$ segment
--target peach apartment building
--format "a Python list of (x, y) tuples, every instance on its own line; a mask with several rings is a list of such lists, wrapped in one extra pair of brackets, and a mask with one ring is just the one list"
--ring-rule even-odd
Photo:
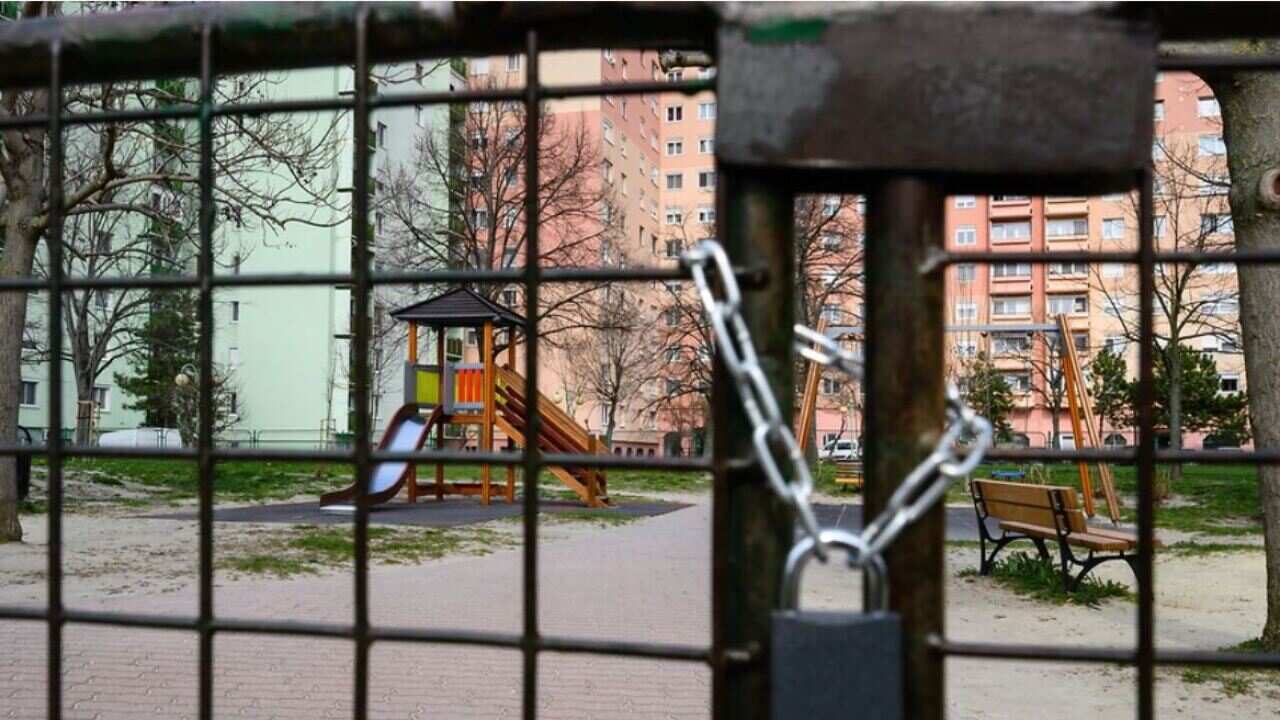
[[(1017, 444), (1041, 447), (1052, 445), (1052, 419), (1045, 393), (1050, 361), (1041, 334), (1027, 332), (1024, 326), (1052, 323), (1059, 313), (1068, 316), (1073, 342), (1087, 371), (1089, 359), (1105, 346), (1125, 356), (1132, 378), (1137, 366), (1137, 272), (1134, 266), (1113, 263), (1091, 268), (1084, 263), (1052, 262), (1045, 264), (1011, 263), (953, 265), (947, 272), (947, 301), (953, 362), (957, 367), (980, 351), (987, 354), (1017, 392), (1016, 411), (1011, 419)], [(1227, 250), (1232, 244), (1225, 160), (1217, 104), (1206, 86), (1195, 75), (1165, 72), (1158, 77), (1153, 113), (1156, 120), (1154, 234), (1158, 248), (1188, 250)], [(1119, 251), (1138, 247), (1136, 195), (1121, 194), (1102, 197), (957, 196), (949, 199), (947, 211), (947, 247), (954, 250), (1031, 251), (1048, 254), (1066, 250)], [(1226, 262), (1198, 266), (1160, 267), (1157, 271), (1157, 292), (1170, 299), (1176, 293), (1188, 308), (1176, 316), (1163, 312), (1157, 300), (1156, 334), (1166, 342), (1172, 325), (1178, 327), (1182, 343), (1212, 354), (1221, 373), (1223, 392), (1244, 390), (1243, 360), (1239, 350), (1235, 268)], [(1106, 443), (1120, 445), (1134, 442), (1131, 428), (1106, 428)], [(1060, 418), (1059, 446), (1070, 447), (1074, 441), (1066, 414)], [(1203, 434), (1187, 434), (1184, 447), (1199, 447), (1205, 440)]]

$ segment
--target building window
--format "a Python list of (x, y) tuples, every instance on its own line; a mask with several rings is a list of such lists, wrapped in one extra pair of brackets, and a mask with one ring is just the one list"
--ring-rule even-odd
[(1212, 156), (1222, 156), (1226, 154), (1226, 150), (1224, 140), (1220, 134), (1209, 134), (1199, 136), (1198, 141), (1198, 154), (1203, 157)]
[(241, 272), (242, 263), (242, 259), (241, 255), (237, 253), (238, 254), (233, 255), (232, 262), (232, 275), (239, 275)]
[(1166, 217), (1163, 215), (1157, 215), (1153, 217), (1153, 236), (1157, 238), (1161, 238), (1165, 236), (1166, 222)]
[(1197, 100), (1197, 108), (1198, 116), (1203, 118), (1218, 117), (1221, 115), (1219, 103), (1215, 97), (1199, 97)]
[(667, 208), (665, 212), (665, 223), (669, 225), (683, 225), (683, 213), (681, 209), (677, 208)]
[(973, 226), (959, 226), (955, 231), (955, 245), (960, 246), (971, 246), (976, 245), (976, 228)]
[(1125, 232), (1125, 224), (1123, 218), (1105, 218), (1102, 222), (1102, 237), (1105, 239), (1123, 239)]
[(1029, 196), (1021, 195), (993, 195), (990, 200), (994, 203), (1002, 204), (1025, 203), (1029, 201)]
[(1088, 332), (1075, 332), (1071, 334), (1074, 346), (1077, 353), (1089, 353), (1089, 342)]
[(1238, 299), (1232, 296), (1223, 294), (1207, 296), (1204, 300), (1201, 307), (1201, 312), (1206, 315), (1217, 316), (1234, 314), (1238, 312), (1239, 308)]
[(506, 56), (506, 68), (508, 72), (516, 72), (521, 69), (522, 55), (518, 54), (511, 54)]
[(609, 160), (602, 160), (602, 171), (603, 179), (608, 183), (613, 183), (613, 163)]
[(710, 154), (714, 153), (714, 142), (713, 138), (701, 138), (699, 141), (699, 154)]
[(1234, 374), (1220, 374), (1220, 392), (1231, 393), (1239, 392), (1240, 388), (1240, 379), (1238, 375)]
[(1087, 275), (1088, 271), (1088, 264), (1084, 262), (1056, 262), (1048, 264), (1048, 274), (1051, 276), (1080, 276)]
[(479, 75), (486, 75), (489, 71), (489, 60), (486, 58), (473, 58), (468, 63), (469, 74), (474, 76)]
[(1234, 235), (1234, 228), (1232, 216), (1229, 214), (1201, 214), (1201, 235)]
[(615, 63), (615, 57), (613, 51), (610, 49), (602, 49), (602, 55), (605, 60), (611, 64)]
[(1047, 300), (1047, 312), (1051, 315), (1078, 314), (1087, 313), (1088, 309), (1087, 295), (1048, 295)]
[(842, 313), (839, 306), (834, 304), (823, 304), (820, 314), (822, 319), (829, 323), (835, 323), (840, 321)]
[(698, 107), (699, 117), (700, 120), (712, 120), (716, 118), (716, 102), (708, 102), (706, 103), (700, 103)]
[(231, 321), (237, 324), (240, 320), (240, 301), (231, 301)]
[(971, 195), (959, 195), (954, 197), (954, 207), (960, 209), (972, 208), (976, 207), (976, 197)]
[(1087, 218), (1061, 218), (1046, 220), (1045, 227), (1047, 238), (1087, 236), (1088, 232), (1088, 223)]
[(669, 327), (675, 327), (679, 324), (680, 316), (680, 310), (676, 307), (669, 307), (664, 313), (665, 324)]
[(606, 142), (613, 144), (615, 140), (614, 139), (613, 124), (608, 120), (602, 120), (602, 127), (603, 137)]
[(1127, 339), (1123, 336), (1109, 336), (1104, 339), (1103, 350), (1115, 355), (1123, 356), (1127, 348)]
[(668, 82), (678, 82), (682, 80), (682, 70), (671, 70), (666, 72), (666, 78)]
[(1030, 348), (1030, 341), (1029, 336), (1025, 333), (997, 333), (992, 336), (992, 354), (1003, 355), (1027, 352)]
[(110, 411), (110, 388), (106, 386), (94, 386), (92, 393), (92, 400), (96, 408), (100, 411), (105, 412)]
[(683, 107), (680, 105), (674, 105), (672, 106), (667, 106), (666, 111), (666, 122), (680, 122), (683, 118)]
[(715, 170), (704, 170), (698, 172), (698, 187), (701, 189), (714, 189), (715, 185)]
[(480, 229), (487, 229), (488, 225), (488, 213), (486, 208), (476, 208), (471, 211), (471, 216), (473, 228)]
[(681, 356), (681, 348), (678, 346), (673, 346), (665, 349), (665, 358), (667, 363), (674, 363), (679, 361)]
[(512, 247), (508, 247), (503, 249), (502, 258), (502, 267), (506, 268), (515, 267), (518, 257), (518, 248)]
[(517, 303), (518, 298), (516, 289), (504, 289), (502, 292), (502, 299), (504, 304), (509, 307), (514, 307)]
[(683, 186), (683, 174), (680, 172), (672, 172), (665, 175), (666, 189), (669, 190), (680, 190)]
[(821, 394), (826, 395), (834, 395), (839, 394), (842, 390), (842, 383), (836, 379), (823, 377), (821, 380)]
[(956, 264), (956, 272), (957, 282), (961, 284), (969, 284), (975, 279), (976, 271), (975, 265), (971, 263)]
[(1153, 119), (1158, 122), (1164, 120), (1164, 101), (1160, 100), (1154, 101), (1153, 114)]
[(229, 414), (233, 416), (238, 415), (238, 393), (232, 391), (228, 396), (228, 406)]
[(698, 208), (698, 222), (704, 224), (714, 223), (716, 218), (714, 207), (708, 206), (703, 206)]
[(995, 263), (991, 265), (991, 276), (994, 278), (1029, 278), (1031, 274), (1031, 267), (1030, 263)]
[(665, 147), (666, 156), (678, 156), (683, 154), (683, 145), (682, 140), (678, 139), (667, 140)]
[(977, 317), (977, 309), (976, 302), (972, 301), (957, 301), (954, 308), (954, 314), (956, 322), (963, 322), (976, 321)]
[(1031, 298), (1027, 296), (1007, 296), (1005, 297), (993, 297), (991, 301), (991, 313), (993, 317), (1012, 316), (1026, 316), (1031, 314)]
[(382, 122), (377, 123), (376, 138), (377, 146), (380, 147), (385, 148), (386, 144), (386, 136), (387, 126)]
[(20, 394), (20, 405), (25, 406), (35, 406), (37, 403), (37, 383), (33, 381), (21, 381)]
[(665, 241), (665, 245), (664, 249), (666, 257), (671, 258), (675, 258), (679, 256), (682, 251), (682, 240), (675, 238), (670, 238)]
[(827, 250), (838, 250), (842, 245), (842, 239), (839, 234), (830, 232), (820, 234), (820, 238), (821, 246)]
[(956, 356), (960, 358), (972, 358), (976, 356), (977, 352), (977, 345), (976, 341), (970, 340), (960, 340), (956, 342), (954, 350)]
[(238, 347), (232, 347), (228, 349), (228, 364), (233, 367), (239, 366), (241, 361), (240, 350)]
[(992, 222), (990, 226), (990, 234), (992, 242), (1005, 241), (1026, 241), (1030, 239), (1031, 233), (1031, 226), (1030, 221), (1013, 221), (1011, 222)]
[(1025, 393), (1030, 391), (1030, 374), (1026, 372), (1006, 372), (1001, 375), (1013, 393)]

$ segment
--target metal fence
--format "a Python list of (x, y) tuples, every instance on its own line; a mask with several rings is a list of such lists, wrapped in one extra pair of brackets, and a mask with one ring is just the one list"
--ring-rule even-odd
[[(795, 534), (787, 508), (773, 497), (754, 462), (734, 391), (717, 365), (712, 459), (555, 455), (532, 448), (520, 454), (434, 450), (416, 453), (380, 452), (371, 447), (368, 384), (354, 382), (354, 444), (348, 452), (215, 447), (212, 417), (213, 291), (238, 286), (351, 285), (354, 295), (354, 377), (369, 376), (369, 295), (381, 283), (521, 282), (526, 295), (526, 378), (535, 387), (539, 376), (538, 292), (546, 283), (590, 281), (636, 282), (687, 279), (687, 270), (666, 268), (516, 268), (374, 273), (369, 266), (369, 114), (396, 106), (503, 101), (525, 103), (528, 138), (536, 138), (546, 99), (717, 89), (722, 100), (717, 148), (719, 231), (747, 290), (744, 309), (777, 396), (791, 396), (792, 200), (796, 191), (863, 192), (868, 196), (867, 296), (867, 510), (874, 513), (921, 454), (919, 438), (942, 425), (942, 268), (953, 262), (1046, 262), (1043, 253), (945, 253), (942, 249), (943, 201), (948, 191), (1035, 192), (1138, 188), (1141, 194), (1141, 243), (1135, 253), (1062, 252), (1053, 261), (1137, 263), (1141, 271), (1140, 405), (1137, 448), (1077, 451), (1001, 450), (992, 459), (1137, 463), (1139, 474), (1138, 640), (1134, 647), (1066, 647), (949, 641), (942, 629), (942, 513), (935, 511), (910, 530), (890, 553), (892, 604), (905, 617), (909, 716), (943, 717), (943, 666), (947, 657), (1110, 663), (1137, 667), (1137, 717), (1153, 717), (1156, 666), (1186, 664), (1280, 667), (1280, 655), (1156, 649), (1153, 603), (1153, 475), (1156, 462), (1280, 463), (1280, 450), (1234, 453), (1156, 452), (1153, 428), (1153, 270), (1157, 262), (1196, 262), (1196, 253), (1158, 251), (1152, 237), (1151, 160), (1126, 152), (1089, 170), (1090, 147), (1051, 143), (1032, 152), (1017, 142), (983, 159), (993, 141), (929, 154), (956, 138), (943, 83), (926, 131), (903, 152), (904, 128), (849, 124), (865, 117), (855, 98), (802, 96), (796, 73), (857, 71), (868, 84), (902, 82), (889, 58), (915, 57), (934, 73), (965, 59), (930, 34), (940, 25), (967, 25), (966, 51), (1001, 42), (1011, 27), (993, 9), (977, 5), (807, 9), (718, 7), (696, 4), (550, 5), (410, 3), (378, 5), (238, 5), (200, 6), (0, 25), (0, 87), (46, 87), (49, 114), (5, 120), (0, 129), (45, 127), (49, 134), (49, 277), (0, 279), (0, 291), (47, 291), (50, 316), (60, 316), (65, 290), (121, 287), (188, 288), (199, 291), (201, 437), (197, 447), (149, 449), (77, 447), (54, 435), (45, 446), (3, 445), (2, 454), (48, 457), (48, 608), (0, 607), (0, 620), (45, 622), (48, 630), (48, 718), (62, 717), (63, 630), (69, 622), (193, 632), (199, 636), (199, 713), (205, 719), (214, 714), (213, 642), (218, 634), (249, 633), (351, 640), (354, 647), (354, 716), (369, 716), (369, 657), (372, 643), (441, 643), (516, 649), (523, 655), (523, 717), (536, 718), (540, 652), (585, 653), (706, 664), (713, 672), (712, 713), (721, 719), (768, 716), (768, 617), (778, 601), (781, 564)], [(213, 603), (214, 480), (219, 462), (252, 459), (348, 462), (363, 482), (375, 462), (388, 460), (521, 466), (529, 479), (549, 465), (708, 471), (714, 474), (712, 638), (709, 646), (545, 636), (538, 624), (538, 493), (523, 497), (523, 632), (375, 626), (369, 616), (368, 507), (362, 495), (354, 520), (355, 556), (351, 622), (342, 624), (240, 619), (217, 615)], [(355, 260), (350, 274), (214, 274), (211, 125), (217, 117), (333, 111), (352, 112), (356, 155), (352, 215)], [(145, 119), (195, 119), (199, 128), (200, 256), (196, 275), (121, 280), (67, 277), (61, 272), (63, 133), (71, 125)], [(62, 468), (67, 457), (109, 457), (194, 459), (199, 467), (199, 604), (195, 617), (71, 610), (63, 605)], [(1072, 36), (1054, 51), (1090, 72), (1100, 72), (1077, 28), (1087, 33), (1101, 17), (1116, 48), (1136, 50), (1134, 75), (1092, 77), (1098, 86), (1063, 90), (1072, 103), (1118, 79), (1149, 78), (1156, 69), (1268, 69), (1280, 67), (1276, 56), (1157, 58), (1154, 41), (1279, 32), (1280, 16), (1269, 8), (1216, 10), (1191, 6), (1007, 8), (1012, 21), (1048, 24)], [(214, 80), (223, 73), (345, 64), (367, 78), (373, 64), (418, 58), (519, 52), (528, 71), (525, 88), (375, 96), (359, 81), (352, 97), (223, 105), (214, 102)], [(538, 57), (545, 50), (603, 47), (711, 51), (720, 68), (719, 80), (552, 87), (541, 82)], [(200, 95), (195, 105), (86, 114), (64, 113), (63, 90), (67, 83), (198, 75)], [(49, 427), (62, 427), (62, 363), (50, 363)], [(826, 134), (771, 136), (771, 111), (792, 113), (791, 125)], [(1245, 263), (1280, 263), (1280, 251), (1251, 251), (1212, 260)], [(1010, 74), (1043, 71), (1013, 51), (995, 62)], [(879, 57), (877, 39), (896, 33), (920, 35)], [(524, 184), (539, 185), (538, 146), (529, 144)], [(844, 141), (835, 163), (814, 162), (826, 144)], [(60, 357), (64, 337), (51, 322), (49, 354)], [(537, 224), (527, 228), (528, 257), (539, 257)], [(1137, 141), (1150, 142), (1150, 119), (1129, 129)], [(536, 438), (541, 422), (536, 406), (529, 408), (529, 433)], [(536, 192), (528, 194), (526, 217), (539, 217)], [(1025, 132), (1044, 131), (1031, 107)], [(894, 121), (908, 122), (921, 107), (906, 107)]]

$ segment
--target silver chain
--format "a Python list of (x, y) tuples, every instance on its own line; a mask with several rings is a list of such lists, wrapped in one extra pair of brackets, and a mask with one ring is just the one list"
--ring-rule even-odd
[[(755, 454), (773, 491), (794, 510), (809, 541), (815, 543), (816, 554), (825, 561), (825, 548), (811, 500), (815, 482), (792, 430), (783, 420), (782, 412), (765, 376), (741, 310), (742, 296), (727, 255), (719, 242), (707, 239), (684, 253), (681, 261), (690, 269), (721, 358), (734, 381), (752, 429), (752, 442)], [(860, 565), (880, 556), (906, 526), (917, 520), (942, 498), (950, 481), (967, 476), (980, 462), (992, 439), (992, 425), (964, 403), (956, 387), (949, 383), (946, 398), (947, 426), (929, 455), (909, 473), (890, 498), (885, 508), (861, 529), (854, 544), (861, 546), (860, 558), (851, 557), (851, 562)], [(832, 339), (798, 323), (795, 328), (798, 352), (810, 361), (842, 371), (859, 380), (862, 375), (862, 363)], [(781, 469), (780, 459), (791, 464), (792, 478), (789, 482)], [(720, 290), (718, 298), (708, 277), (713, 274)]]

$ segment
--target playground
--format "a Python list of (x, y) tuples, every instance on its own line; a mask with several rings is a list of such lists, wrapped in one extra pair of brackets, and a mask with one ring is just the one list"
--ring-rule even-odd
[[(612, 522), (619, 510), (588, 510), (565, 498), (562, 520), (547, 512), (540, 529), (542, 583), (541, 626), (548, 633), (677, 642), (700, 641), (710, 634), (710, 502), (705, 479), (688, 475), (679, 482), (617, 474), (618, 509), (646, 503), (672, 503), (673, 511)], [(98, 460), (94, 473), (81, 466), (69, 475), (68, 494), (81, 499), (66, 516), (67, 603), (74, 608), (190, 614), (196, 605), (196, 522), (176, 517), (190, 512), (190, 500), (171, 500), (173, 485), (102, 482), (109, 464)], [(444, 535), (420, 535), (429, 528), (384, 525), (387, 510), (371, 512), (376, 539), (371, 550), (372, 620), (380, 624), (516, 631), (520, 622), (520, 524), (502, 519), (442, 529)], [(1263, 607), (1263, 557), (1252, 530), (1211, 507), (1238, 535), (1187, 529), (1198, 500), (1189, 496), (1160, 518), (1167, 549), (1156, 556), (1157, 597), (1163, 644), (1209, 650), (1232, 645), (1255, 632)], [(947, 627), (958, 639), (1083, 644), (1131, 642), (1136, 606), (1131, 599), (1110, 599), (1095, 607), (1041, 601), (972, 573), (978, 563), (973, 506), (958, 488), (947, 508), (958, 526), (947, 547)], [(106, 718), (134, 717), (143, 712), (184, 713), (195, 702), (189, 687), (196, 671), (193, 643), (181, 633), (76, 626), (68, 630), (67, 706)], [(217, 643), (222, 711), (249, 713), (270, 703), (284, 718), (349, 716), (350, 653), (323, 640), (228, 636)], [(380, 645), (373, 657), (372, 688), (391, 716), (500, 717), (519, 709), (519, 655), (468, 647), (413, 648)], [(705, 718), (710, 676), (699, 666), (552, 654), (546, 660), (546, 716), (561, 718)], [(1104, 719), (1132, 717), (1129, 671), (1097, 666), (956, 660), (949, 664), (948, 689), (953, 717), (1016, 718), (1036, 717), (1048, 702)], [(288, 541), (330, 538), (320, 530), (287, 524), (218, 521), (214, 530), (220, 570), (214, 596), (221, 613), (242, 618), (288, 618), (299, 621), (342, 621), (349, 613), (350, 557), (285, 576), (263, 571), (231, 571), (222, 563)], [(1274, 680), (1221, 678), (1168, 669), (1159, 673), (1161, 714), (1221, 718), (1270, 718), (1279, 688)], [(0, 661), (5, 711), (23, 718), (42, 714), (42, 628), (36, 623), (5, 623), (2, 641), (30, 652)], [(0, 547), (1, 603), (43, 602), (44, 516), (27, 514), (31, 543)], [(803, 602), (812, 607), (848, 607), (859, 598), (856, 574), (816, 567), (806, 578)], [(818, 497), (824, 525), (856, 522), (859, 497), (823, 480), (830, 492)], [(439, 667), (446, 683), (402, 682), (405, 667)], [(1127, 567), (1115, 562), (1097, 569), (1099, 578), (1134, 587)], [(219, 512), (281, 504), (247, 500), (219, 502)], [(440, 506), (481, 508), (478, 498), (451, 498)], [(390, 540), (421, 543), (417, 556), (391, 547)], [(1126, 468), (1118, 468), (1117, 485), (1123, 500), (1131, 486)], [(1188, 474), (1196, 487), (1213, 488), (1202, 468)], [(315, 506), (314, 495), (299, 493), (294, 501)], [(36, 500), (43, 489), (37, 472)]]

